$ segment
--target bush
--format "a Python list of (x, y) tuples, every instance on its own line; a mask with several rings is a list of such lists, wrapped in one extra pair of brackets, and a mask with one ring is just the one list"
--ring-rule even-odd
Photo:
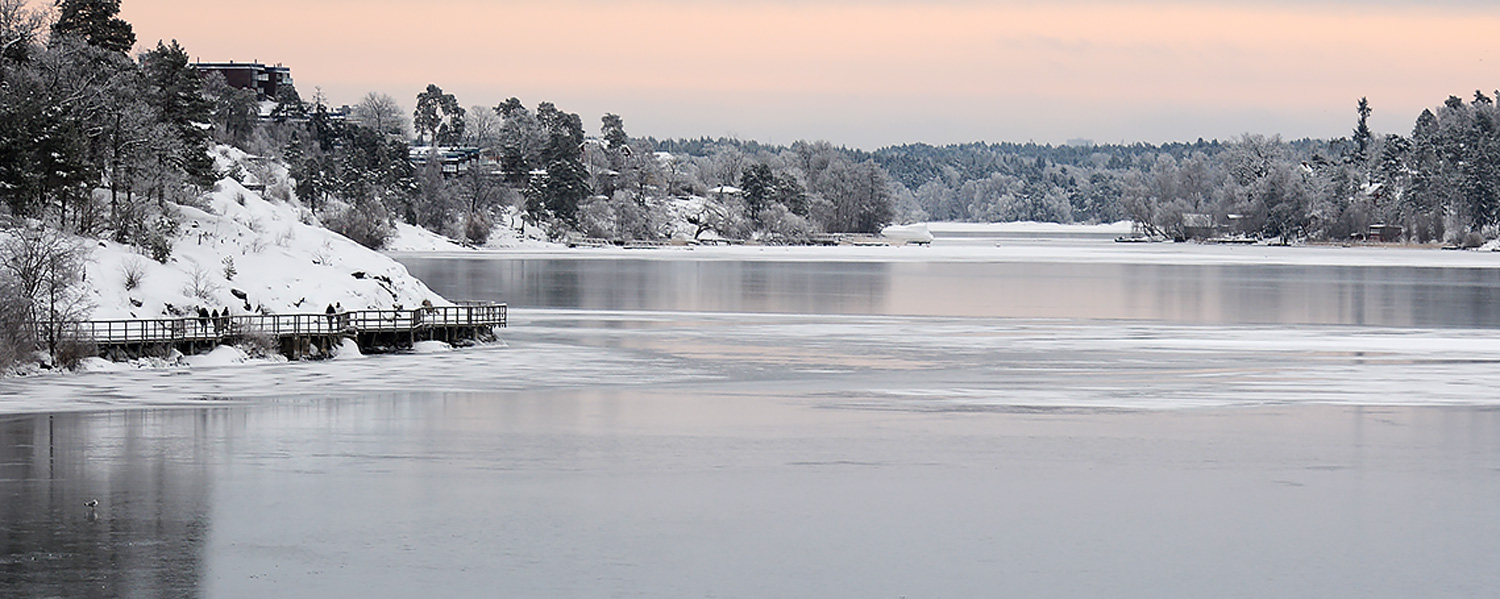
[(34, 330), (29, 326), (28, 301), (20, 293), (18, 287), (10, 276), (0, 276), (0, 370), (7, 370), (17, 365), (36, 348)]
[(139, 287), (146, 277), (146, 269), (144, 261), (136, 257), (131, 257), (124, 260), (121, 265), (121, 273), (126, 290), (133, 290)]
[(1473, 249), (1482, 246), (1485, 242), (1484, 238), (1480, 233), (1471, 231), (1463, 236), (1459, 244), (1463, 249)]
[[(39, 346), (37, 321), (76, 322), (90, 309), (86, 296), (80, 287), (88, 248), (75, 239), (56, 230), (33, 224), (0, 234), (0, 365), (8, 368), (28, 359)], [(59, 349), (54, 343), (50, 350), (67, 349), (68, 355), (53, 358), (66, 358), (70, 364), (91, 354), (86, 346), (71, 346)], [(49, 340), (56, 341), (56, 335), (49, 335)]]
[(221, 287), (208, 270), (196, 263), (191, 267), (189, 283), (183, 287), (183, 293), (207, 303), (214, 303), (217, 295)]
[(616, 225), (616, 216), (611, 203), (601, 198), (592, 198), (579, 207), (579, 230), (586, 236), (603, 239), (614, 239), (619, 236)]
[(267, 186), (263, 196), (266, 199), (286, 203), (290, 203), (293, 197), (292, 189), (289, 183), (283, 180), (279, 180)]
[(380, 201), (373, 199), (360, 201), (339, 211), (325, 221), (328, 228), (368, 248), (378, 250), (382, 248), (394, 234), (394, 229), (388, 212)]
[(230, 340), (232, 345), (242, 351), (251, 358), (264, 358), (279, 355), (279, 341), (273, 336), (260, 330), (249, 330), (236, 335)]
[(90, 340), (71, 334), (60, 334), (56, 340), (53, 349), (53, 358), (55, 366), (62, 369), (75, 370), (81, 365), (84, 359), (98, 355), (98, 346)]
[(773, 204), (760, 212), (759, 217), (763, 227), (765, 241), (771, 243), (794, 245), (808, 244), (816, 232), (814, 226), (806, 219), (791, 212), (785, 207), (778, 204)]
[(483, 212), (471, 212), (466, 220), (464, 231), (466, 239), (471, 243), (478, 245), (482, 245), (486, 243), (491, 233), (493, 226), (491, 221)]

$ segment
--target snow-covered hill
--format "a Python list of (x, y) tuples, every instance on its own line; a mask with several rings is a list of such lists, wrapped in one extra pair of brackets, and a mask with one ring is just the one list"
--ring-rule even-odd
[[(87, 297), (94, 304), (93, 319), (155, 318), (195, 312), (198, 307), (213, 310), (226, 308), (232, 313), (320, 313), (334, 303), (347, 310), (364, 309), (414, 308), (427, 300), (438, 306), (450, 304), (392, 259), (314, 224), (310, 213), (293, 202), (270, 201), (231, 178), (220, 180), (203, 200), (204, 209), (180, 206), (181, 226), (170, 257), (163, 265), (135, 248), (107, 241), (96, 241), (86, 268)], [(216, 152), (223, 168), (248, 159), (242, 152), (222, 147)], [(284, 169), (271, 165), (272, 177), (285, 177)]]

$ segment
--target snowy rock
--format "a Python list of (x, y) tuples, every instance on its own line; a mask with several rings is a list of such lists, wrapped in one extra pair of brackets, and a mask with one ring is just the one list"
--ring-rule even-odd
[(340, 344), (333, 351), (332, 359), (343, 360), (359, 359), (365, 357), (355, 340), (347, 338), (341, 340)]
[(230, 346), (221, 345), (216, 347), (208, 353), (184, 357), (182, 361), (193, 367), (207, 367), (224, 366), (244, 363), (250, 359), (245, 352), (237, 348)]
[(423, 341), (413, 344), (412, 351), (419, 354), (424, 354), (441, 353), (453, 351), (453, 347), (447, 343), (433, 340), (435, 341)]
[(888, 226), (881, 231), (881, 235), (894, 243), (904, 244), (908, 243), (929, 244), (935, 239), (924, 222), (910, 225)]

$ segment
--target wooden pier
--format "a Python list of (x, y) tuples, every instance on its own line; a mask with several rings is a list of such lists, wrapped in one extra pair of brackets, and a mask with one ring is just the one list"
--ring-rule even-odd
[(60, 341), (92, 345), (99, 355), (113, 359), (162, 354), (174, 349), (190, 354), (222, 344), (254, 344), (269, 346), (291, 359), (325, 356), (344, 339), (354, 339), (362, 351), (385, 351), (410, 347), (418, 341), (439, 340), (451, 343), (475, 342), (495, 339), (494, 329), (507, 326), (507, 304), (460, 302), (452, 306), (422, 307), (416, 309), (362, 310), (328, 313), (230, 315), (220, 316), (37, 323), (36, 339), (44, 346), (55, 345)]

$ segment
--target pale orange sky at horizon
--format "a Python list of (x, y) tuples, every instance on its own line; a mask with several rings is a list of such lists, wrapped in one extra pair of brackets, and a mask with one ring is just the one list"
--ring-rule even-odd
[(801, 3), (761, 0), (694, 2), (674, 0), (544, 2), (267, 0), (251, 4), (223, 1), (122, 0), (122, 17), (133, 24), (142, 48), (175, 38), (196, 58), (287, 64), (305, 98), (319, 87), (333, 104), (353, 103), (367, 91), (387, 92), (409, 107), (427, 83), (435, 83), (467, 105), (492, 106), (514, 95), (532, 107), (543, 100), (580, 115), (592, 131), (605, 111), (621, 114), (631, 135), (663, 137), (734, 136), (776, 144), (816, 138), (867, 149), (908, 142), (1029, 141), (1059, 143), (1076, 137), (1111, 142), (1230, 139), (1248, 131), (1294, 138), (1348, 135), (1359, 96), (1368, 97), (1376, 111), (1371, 123), (1379, 131), (1407, 133), (1418, 112), (1448, 97), (1500, 88), (1500, 66), (1486, 43), (1500, 27), (1500, 8), (1460, 2), (1434, 6), (1309, 2), (1300, 4), (911, 1), (818, 0)]

